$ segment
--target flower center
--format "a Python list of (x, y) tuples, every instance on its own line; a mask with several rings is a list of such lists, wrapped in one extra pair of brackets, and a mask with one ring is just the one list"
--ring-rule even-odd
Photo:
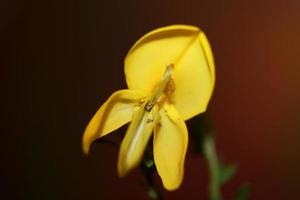
[(156, 104), (160, 101), (163, 94), (166, 95), (167, 98), (170, 97), (171, 93), (175, 90), (175, 86), (174, 82), (172, 78), (173, 70), (174, 65), (172, 64), (167, 65), (167, 66), (163, 76), (160, 82), (156, 87), (153, 92), (152, 96), (150, 97), (148, 101), (145, 105), (144, 109), (149, 112), (153, 107)]

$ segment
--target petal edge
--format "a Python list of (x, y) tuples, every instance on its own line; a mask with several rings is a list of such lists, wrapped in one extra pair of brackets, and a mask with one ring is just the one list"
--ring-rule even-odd
[(108, 99), (98, 110), (94, 115), (87, 126), (84, 132), (82, 140), (82, 147), (85, 154), (89, 153), (90, 146), (93, 141), (108, 134), (109, 133), (119, 128), (125, 124), (131, 121), (132, 117), (132, 114), (141, 100), (144, 98), (144, 95), (139, 92), (130, 90), (119, 90), (112, 94)]
[(154, 158), (157, 169), (162, 181), (165, 188), (170, 191), (175, 190), (179, 187), (182, 182), (184, 174), (184, 162), (187, 149), (188, 141), (188, 132), (185, 123), (178, 113), (173, 105), (167, 105), (160, 111), (161, 119), (161, 125), (156, 127), (154, 131), (154, 139), (153, 143), (154, 149)]

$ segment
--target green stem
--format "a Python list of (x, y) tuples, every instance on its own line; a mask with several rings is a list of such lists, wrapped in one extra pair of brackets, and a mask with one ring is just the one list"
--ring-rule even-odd
[(204, 139), (204, 155), (208, 162), (209, 173), (210, 175), (209, 192), (209, 196), (210, 200), (220, 200), (222, 199), (220, 189), (220, 183), (219, 176), (220, 178), (219, 171), (220, 173), (219, 164), (218, 158), (216, 153), (214, 141), (211, 135), (206, 135)]
[(141, 167), (143, 174), (147, 182), (148, 188), (148, 196), (150, 199), (157, 200), (163, 200), (163, 197), (160, 191), (155, 182), (155, 174), (156, 168), (153, 159), (152, 148), (149, 148), (149, 145), (146, 149), (144, 158), (142, 162), (140, 167)]

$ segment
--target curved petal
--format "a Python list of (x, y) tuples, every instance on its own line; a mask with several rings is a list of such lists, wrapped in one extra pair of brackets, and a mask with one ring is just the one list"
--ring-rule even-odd
[(176, 110), (174, 106), (170, 105), (165, 105), (163, 109), (160, 110), (160, 117), (161, 115), (160, 125), (157, 125), (154, 131), (154, 160), (159, 174), (162, 180), (164, 187), (168, 190), (173, 190), (177, 189), (180, 185), (183, 179), (184, 173), (184, 162), (187, 149), (188, 141), (188, 135), (187, 128), (184, 121)]
[(185, 48), (193, 36), (199, 32), (198, 28), (192, 26), (180, 25), (174, 25), (161, 28), (155, 30), (150, 32), (137, 41), (134, 45), (129, 51), (125, 59), (125, 72), (127, 84), (130, 89), (138, 89), (145, 90), (150, 92), (157, 83), (161, 78), (165, 70), (167, 65), (174, 63), (178, 57), (182, 52)]
[(137, 106), (139, 106), (141, 101), (146, 97), (139, 92), (130, 90), (119, 90), (111, 95), (108, 99), (100, 108), (95, 114), (89, 123), (86, 128), (83, 136), (82, 143), (83, 151), (88, 154), (90, 147), (91, 143), (95, 140), (119, 128), (125, 124), (131, 121), (133, 112), (136, 110)]
[(206, 109), (214, 88), (215, 76), (215, 71), (213, 58), (211, 50), (208, 42), (204, 33), (200, 32), (189, 45), (189, 47), (174, 68), (174, 74), (175, 90), (172, 95), (172, 99), (175, 106), (178, 111), (181, 115), (184, 120), (189, 119), (200, 113), (205, 112)]
[(159, 119), (158, 111), (158, 107), (156, 104), (149, 112), (145, 108), (145, 103), (134, 115), (131, 123), (122, 142), (121, 147), (119, 152), (118, 167), (118, 172), (121, 177), (127, 174), (128, 172), (139, 164), (142, 157), (145, 149), (152, 134), (153, 129)]
[(174, 64), (174, 76), (175, 90), (173, 96), (173, 100), (176, 108), (183, 118), (185, 120), (205, 111), (213, 89), (215, 76), (213, 58), (209, 44), (203, 32), (198, 27), (183, 25), (174, 25), (157, 29), (147, 34), (137, 41), (127, 54), (125, 61), (125, 72), (127, 84), (130, 89), (136, 89), (151, 93), (154, 87), (159, 83), (167, 65)]

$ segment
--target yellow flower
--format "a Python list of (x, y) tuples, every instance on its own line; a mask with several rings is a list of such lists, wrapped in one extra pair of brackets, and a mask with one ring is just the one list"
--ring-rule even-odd
[(106, 135), (131, 121), (120, 148), (118, 162), (118, 172), (121, 177), (139, 164), (153, 131), (154, 161), (164, 186), (168, 190), (176, 190), (182, 182), (184, 171), (184, 163), (188, 142), (188, 132), (184, 121), (189, 119), (205, 111), (214, 87), (215, 76), (213, 56), (208, 42), (204, 33), (196, 27), (185, 25), (173, 25), (154, 30), (147, 34), (137, 41), (127, 54), (125, 61), (125, 72), (128, 89), (121, 90), (114, 92), (95, 114), (85, 130), (83, 137), (83, 151), (88, 154), (91, 143), (95, 140)]

